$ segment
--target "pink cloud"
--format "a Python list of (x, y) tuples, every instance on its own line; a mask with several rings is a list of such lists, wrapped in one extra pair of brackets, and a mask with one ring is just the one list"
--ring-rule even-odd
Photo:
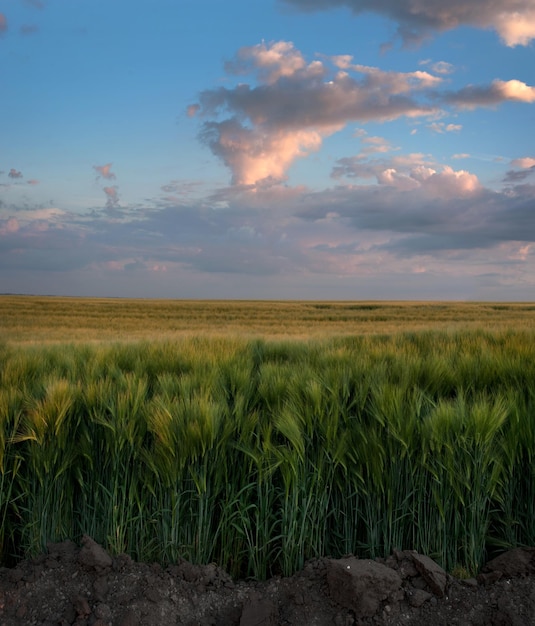
[(8, 26), (7, 24), (7, 20), (4, 14), (0, 12), (0, 35), (4, 34), (7, 30)]
[(495, 30), (507, 46), (526, 45), (535, 37), (535, 8), (532, 0), (450, 0), (446, 3), (442, 0), (280, 0), (305, 11), (330, 9), (341, 6), (346, 6), (354, 13), (373, 12), (381, 14), (398, 23), (398, 33), (406, 43), (418, 42), (434, 31), (447, 31), (462, 25), (468, 25), (480, 28)]
[(517, 250), (510, 255), (510, 258), (519, 260), (524, 261), (529, 257), (533, 248), (533, 244), (528, 244), (524, 245), (521, 245)]
[(535, 102), (535, 87), (528, 86), (524, 82), (517, 80), (511, 80), (507, 81), (495, 80), (492, 85), (498, 93), (502, 95), (504, 100), (514, 100), (528, 103)]
[(352, 70), (366, 75), (366, 83), (369, 88), (377, 88), (386, 87), (391, 94), (399, 94), (422, 89), (426, 89), (439, 86), (444, 80), (425, 71), (404, 72), (387, 71), (374, 67), (351, 63), (352, 59), (351, 55), (340, 55), (332, 58), (334, 65), (343, 70)]
[[(233, 184), (255, 185), (261, 181), (280, 181), (286, 178), (288, 170), (294, 161), (319, 150), (325, 138), (339, 131), (352, 122), (385, 122), (403, 118), (429, 117), (431, 121), (429, 128), (438, 133), (458, 132), (463, 129), (460, 124), (432, 121), (446, 114), (449, 106), (465, 109), (493, 106), (509, 101), (535, 102), (535, 88), (517, 80), (495, 80), (489, 85), (471, 86), (452, 92), (440, 91), (445, 79), (426, 71), (401, 72), (384, 70), (355, 63), (351, 54), (327, 57), (309, 63), (291, 42), (282, 41), (242, 48), (226, 66), (232, 74), (252, 73), (250, 82), (204, 90), (200, 95), (199, 103), (192, 106), (204, 119), (199, 137), (231, 171)], [(363, 142), (362, 155), (393, 150), (386, 142), (374, 143), (371, 137)], [(444, 64), (436, 68), (444, 73), (450, 68)]]
[[(410, 91), (418, 91), (435, 86), (442, 80), (425, 72), (384, 72), (375, 68), (351, 64), (351, 57), (334, 57), (338, 72), (318, 60), (308, 64), (290, 42), (276, 42), (239, 50), (235, 60), (226, 65), (235, 73), (249, 70), (255, 74), (259, 84), (252, 86), (242, 83), (233, 88), (220, 87), (201, 93), (199, 108), (203, 115), (215, 118), (204, 123), (201, 137), (211, 149), (231, 170), (234, 184), (254, 184), (263, 179), (284, 179), (287, 170), (296, 158), (303, 157), (320, 148), (324, 138), (340, 130), (350, 121), (384, 121), (396, 119), (403, 116), (412, 117), (437, 114), (437, 106), (418, 102), (410, 97)], [(360, 74), (360, 79), (356, 79), (340, 66)], [(217, 117), (226, 114), (228, 118), (218, 122)]]
[(116, 178), (115, 174), (111, 172), (112, 163), (110, 163), (100, 166), (93, 166), (93, 168), (98, 174), (97, 179), (101, 177), (110, 180), (112, 180)]
[[(434, 197), (441, 198), (457, 198), (467, 196), (479, 192), (482, 188), (476, 175), (464, 170), (454, 170), (448, 166), (444, 166), (441, 172), (430, 171), (420, 181), (421, 187), (426, 193)], [(413, 171), (412, 176), (416, 175)]]
[(525, 157), (521, 158), (518, 158), (513, 160), (511, 163), (514, 167), (519, 167), (524, 169), (528, 169), (532, 167), (535, 167), (535, 158), (533, 157)]
[(488, 107), (497, 105), (507, 101), (512, 101), (528, 103), (535, 102), (535, 87), (530, 86), (523, 82), (518, 80), (514, 80), (504, 81), (496, 79), (489, 85), (478, 86), (470, 85), (456, 92), (450, 93), (446, 95), (446, 100), (462, 109), (473, 109), (480, 106)]
[(109, 187), (104, 187), (103, 190), (107, 197), (106, 208), (111, 209), (117, 208), (119, 200), (118, 194), (118, 190), (117, 186), (111, 186)]
[[(437, 107), (421, 104), (407, 97), (395, 97), (401, 94), (435, 85), (441, 80), (424, 72), (401, 73), (397, 72), (384, 72), (376, 68), (354, 65), (350, 68), (365, 76), (360, 80), (353, 78), (346, 70), (334, 73), (320, 61), (316, 61), (296, 71), (294, 62), (284, 74), (278, 71), (276, 82), (270, 74), (267, 82), (262, 82), (262, 75), (258, 85), (253, 87), (242, 83), (233, 88), (219, 88), (203, 91), (200, 100), (201, 111), (206, 114), (215, 114), (227, 111), (236, 115), (239, 119), (247, 118), (254, 124), (282, 128), (320, 128), (332, 133), (332, 128), (339, 128), (349, 121), (383, 121), (396, 119), (402, 116), (428, 115), (437, 112)], [(295, 56), (292, 44), (283, 49), (290, 55)]]
[(0, 223), (0, 235), (7, 235), (15, 233), (19, 231), (20, 227), (19, 221), (15, 218), (12, 217)]
[(194, 105), (189, 105), (186, 110), (188, 117), (194, 117), (198, 112), (200, 108), (201, 107), (197, 104), (192, 104)]
[(27, 181), (28, 186), (29, 185), (37, 185), (41, 182), (39, 180), (35, 179), (31, 179)]
[(364, 145), (363, 154), (381, 153), (385, 153), (390, 152), (397, 149), (392, 146), (385, 138), (377, 136), (373, 136), (369, 137), (366, 137), (361, 140)]
[(23, 174), (19, 171), (13, 168), (11, 168), (8, 174), (9, 177), (13, 179), (18, 179), (23, 178)]
[[(306, 64), (302, 54), (296, 50), (291, 42), (279, 41), (268, 44), (264, 42), (251, 47), (243, 47), (238, 51), (234, 60), (226, 63), (225, 68), (228, 73), (235, 74), (247, 74), (256, 69), (262, 81), (271, 84), (283, 77), (289, 77), (304, 69)], [(313, 68), (314, 64), (308, 66)]]
[(260, 130), (246, 128), (233, 119), (217, 123), (205, 124), (204, 138), (215, 154), (221, 157), (223, 161), (231, 170), (233, 174), (232, 183), (239, 185), (253, 185), (265, 179), (281, 180), (285, 178), (286, 170), (297, 157), (305, 156), (321, 146), (322, 138), (321, 132), (313, 130), (297, 130), (287, 131), (274, 129), (267, 133)]
[(122, 271), (125, 269), (125, 265), (131, 261), (127, 260), (121, 260), (123, 261), (115, 260), (111, 260), (103, 263), (102, 262), (102, 266), (109, 270), (114, 271)]
[(530, 8), (527, 7), (527, 2), (518, 4), (522, 5), (526, 5), (525, 9), (517, 12), (507, 13), (502, 13), (496, 17), (494, 26), (504, 42), (509, 46), (523, 45), (526, 46), (535, 38), (535, 9), (532, 2)]
[(522, 158), (518, 158), (511, 161), (512, 166), (521, 169), (513, 170), (509, 170), (504, 177), (503, 181), (507, 183), (519, 183), (535, 173), (535, 158), (531, 157), (524, 157)]
[(391, 187), (400, 191), (417, 191), (427, 197), (438, 198), (459, 198), (481, 191), (481, 186), (477, 176), (464, 170), (454, 170), (449, 166), (438, 166), (421, 154), (412, 154), (395, 156), (389, 159), (379, 159), (367, 160), (363, 154), (353, 157), (340, 159), (332, 174), (335, 179), (344, 177), (366, 179), (375, 178), (378, 185)]
[(414, 178), (396, 170), (395, 168), (388, 168), (377, 173), (377, 182), (381, 185), (387, 185), (395, 188), (401, 191), (405, 191), (417, 189), (420, 185)]

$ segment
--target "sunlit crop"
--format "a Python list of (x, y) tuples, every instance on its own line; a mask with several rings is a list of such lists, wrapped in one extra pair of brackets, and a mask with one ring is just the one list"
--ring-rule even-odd
[[(0, 545), (3, 560), (39, 553), (49, 542), (90, 534), (114, 553), (126, 552), (135, 557), (169, 563), (181, 557), (197, 562), (216, 562), (237, 576), (265, 577), (276, 573), (291, 574), (309, 557), (353, 553), (363, 556), (387, 555), (394, 549), (415, 549), (431, 556), (449, 570), (462, 567), (473, 574), (494, 549), (535, 543), (535, 344), (529, 308), (520, 309), (527, 323), (508, 323), (505, 315), (479, 327), (434, 329), (432, 320), (423, 330), (405, 331), (403, 321), (389, 332), (318, 332), (308, 339), (201, 332), (152, 340), (106, 341), (95, 337), (64, 341), (6, 340), (0, 348)], [(301, 334), (308, 322), (301, 318)]]

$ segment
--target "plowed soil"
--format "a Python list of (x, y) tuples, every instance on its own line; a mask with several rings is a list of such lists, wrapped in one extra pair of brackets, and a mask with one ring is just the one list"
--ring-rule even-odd
[(535, 549), (512, 550), (489, 562), (477, 579), (459, 580), (448, 575), (429, 559), (410, 551), (398, 552), (387, 559), (368, 560), (323, 558), (307, 562), (303, 570), (288, 578), (278, 577), (263, 582), (235, 580), (214, 564), (199, 566), (184, 561), (164, 568), (156, 564), (137, 563), (125, 555), (112, 557), (89, 537), (84, 537), (82, 547), (70, 541), (49, 545), (47, 554), (18, 563), (14, 568), (0, 568), (0, 625), (105, 626), (238, 625), (242, 626), (383, 624), (387, 625), (426, 626), (476, 625), (485, 626), (523, 626), (535, 624)]

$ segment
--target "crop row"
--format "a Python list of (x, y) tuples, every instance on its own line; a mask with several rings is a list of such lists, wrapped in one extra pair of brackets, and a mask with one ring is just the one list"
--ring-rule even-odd
[(535, 544), (535, 343), (530, 332), (430, 332), (289, 342), (197, 338), (171, 342), (102, 345), (4, 346), (0, 349), (0, 549), (4, 561), (41, 552), (48, 542), (90, 535), (114, 553), (126, 552), (139, 559), (171, 563), (182, 557), (200, 563), (216, 562), (236, 576), (264, 578), (275, 573), (291, 574), (312, 556), (354, 553), (364, 556), (386, 555), (394, 549), (415, 549), (431, 556), (449, 570), (461, 567), (474, 574), (491, 552), (510, 546)]

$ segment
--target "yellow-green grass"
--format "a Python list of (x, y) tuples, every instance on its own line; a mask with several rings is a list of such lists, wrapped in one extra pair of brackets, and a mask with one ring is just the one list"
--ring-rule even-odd
[(236, 575), (263, 578), (274, 573), (292, 574), (309, 557), (330, 554), (386, 555), (396, 548), (424, 551), (451, 571), (462, 568), (473, 575), (492, 551), (518, 545), (535, 545), (535, 345), (531, 304), (398, 303), (208, 302), (126, 301), (10, 297), (1, 300), (3, 341), (0, 349), (0, 559), (36, 554), (49, 542), (90, 534), (112, 551), (167, 563), (184, 556), (196, 562), (216, 562)]
[(454, 331), (472, 329), (496, 330), (513, 329), (535, 330), (535, 303), (399, 302), (318, 302), (294, 301), (203, 301), (72, 298), (24, 296), (0, 296), (0, 340), (16, 343), (120, 341), (172, 339), (202, 335), (306, 339), (358, 334), (389, 334), (397, 332), (436, 330)]

